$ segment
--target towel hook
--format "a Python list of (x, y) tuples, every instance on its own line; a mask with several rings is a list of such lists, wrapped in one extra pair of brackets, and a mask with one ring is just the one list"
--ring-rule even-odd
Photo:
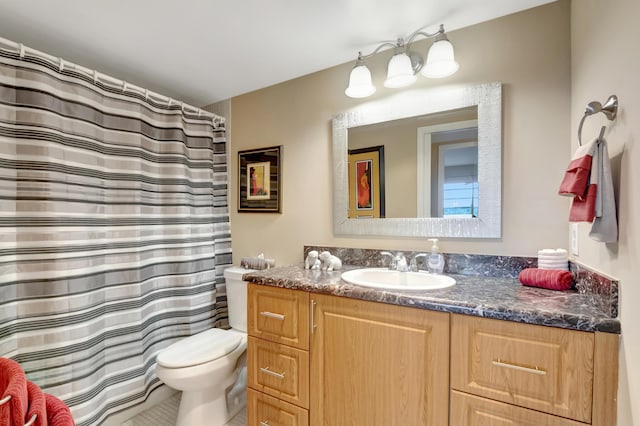
[[(601, 112), (611, 121), (615, 119), (617, 115), (618, 105), (618, 99), (616, 95), (611, 95), (607, 100), (604, 105), (597, 101), (593, 101), (588, 103), (583, 116), (580, 122), (578, 130), (578, 137), (579, 145), (582, 145), (581, 140), (581, 133), (583, 124), (586, 118), (591, 115)], [(601, 128), (601, 138), (604, 131)]]

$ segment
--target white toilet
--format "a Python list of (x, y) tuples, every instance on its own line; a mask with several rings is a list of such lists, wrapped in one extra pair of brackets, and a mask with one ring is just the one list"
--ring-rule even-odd
[(247, 303), (247, 282), (242, 281), (242, 275), (253, 270), (238, 267), (228, 267), (224, 273), (225, 277), (230, 330), (216, 328), (205, 331), (176, 342), (159, 353), (157, 357), (156, 374), (165, 384), (182, 392), (177, 422), (176, 426), (223, 426), (234, 413), (230, 413), (227, 407), (227, 389), (235, 383), (238, 376), (237, 364), (240, 357), (245, 353), (247, 344), (247, 325), (246, 321)]

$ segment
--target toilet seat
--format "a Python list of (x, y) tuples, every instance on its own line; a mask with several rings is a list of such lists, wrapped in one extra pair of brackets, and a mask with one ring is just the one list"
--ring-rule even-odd
[(231, 330), (226, 330), (214, 328), (209, 330), (196, 334), (176, 342), (160, 352), (157, 357), (157, 363), (162, 366), (168, 368), (181, 368), (193, 366), (209, 362), (219, 358), (223, 357), (233, 351), (241, 342), (242, 338), (242, 334)]

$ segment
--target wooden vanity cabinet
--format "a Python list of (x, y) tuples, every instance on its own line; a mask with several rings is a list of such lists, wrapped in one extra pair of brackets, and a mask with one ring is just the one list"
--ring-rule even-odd
[(314, 426), (337, 425), (387, 426), (391, 425), (440, 426), (448, 424), (449, 366), (449, 315), (444, 313), (332, 296), (312, 294), (311, 383), (310, 424)]
[(250, 284), (248, 296), (248, 426), (264, 426), (324, 425), (385, 426), (393, 425), (440, 426), (448, 423), (449, 373), (449, 314), (326, 295), (310, 294), (300, 291)]
[(309, 392), (309, 294), (305, 292), (266, 286), (248, 284), (247, 316), (248, 330), (247, 365), (248, 377), (247, 414), (248, 426), (308, 426)]
[(451, 315), (451, 425), (486, 425), (498, 426), (510, 424), (563, 426), (582, 424), (610, 426), (615, 424), (615, 400), (617, 381), (617, 335), (611, 334), (586, 332), (459, 315)]
[(578, 331), (453, 314), (260, 285), (250, 284), (248, 297), (248, 426), (387, 426), (391, 425), (470, 426), (577, 426), (581, 425), (612, 426), (616, 421), (618, 334)]

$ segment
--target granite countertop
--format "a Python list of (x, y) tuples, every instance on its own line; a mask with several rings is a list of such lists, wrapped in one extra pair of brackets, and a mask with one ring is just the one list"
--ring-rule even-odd
[(575, 291), (555, 291), (522, 286), (516, 278), (507, 278), (450, 274), (456, 281), (456, 285), (442, 290), (412, 291), (381, 290), (350, 284), (340, 278), (342, 271), (360, 267), (345, 265), (344, 270), (331, 272), (316, 270), (306, 270), (302, 264), (258, 271), (245, 274), (244, 279), (258, 284), (379, 302), (430, 310), (461, 314), (576, 330), (620, 333), (620, 322), (612, 316), (598, 294), (586, 294)]

